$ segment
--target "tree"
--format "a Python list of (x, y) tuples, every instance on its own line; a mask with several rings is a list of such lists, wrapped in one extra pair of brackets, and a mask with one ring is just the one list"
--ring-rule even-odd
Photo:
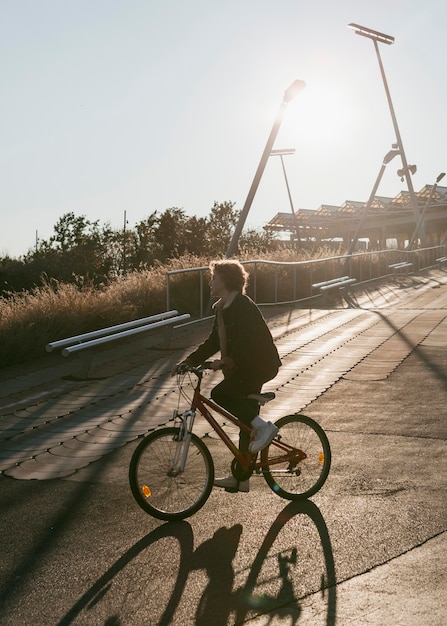
[(91, 223), (84, 215), (76, 216), (72, 211), (63, 215), (57, 222), (54, 227), (55, 234), (50, 239), (50, 243), (55, 245), (53, 247), (64, 253), (89, 241), (92, 237), (97, 237), (98, 233), (98, 221)]
[(177, 257), (185, 252), (185, 225), (187, 220), (183, 209), (173, 207), (164, 211), (158, 220), (155, 232), (157, 247), (157, 259), (163, 263), (170, 259)]
[(240, 211), (235, 210), (233, 202), (226, 201), (222, 203), (214, 202), (208, 222), (207, 235), (208, 242), (215, 253), (223, 254), (227, 249), (231, 239), (233, 231), (239, 219)]
[(64, 215), (59, 219), (54, 227), (55, 234), (47, 241), (41, 240), (36, 250), (28, 253), (24, 259), (31, 274), (39, 276), (43, 273), (52, 278), (66, 282), (73, 282), (79, 276), (90, 279), (97, 283), (105, 280), (116, 274), (119, 266), (119, 261), (116, 257), (116, 250), (114, 233), (109, 224), (99, 227), (99, 221), (91, 222), (84, 216), (76, 216), (71, 212)]

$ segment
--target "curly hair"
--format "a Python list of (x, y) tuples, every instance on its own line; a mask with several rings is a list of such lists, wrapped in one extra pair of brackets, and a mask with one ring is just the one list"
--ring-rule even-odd
[(209, 265), (212, 276), (216, 271), (222, 279), (226, 287), (230, 291), (237, 291), (243, 293), (245, 293), (249, 275), (239, 261), (235, 260), (230, 260), (226, 260), (214, 261)]

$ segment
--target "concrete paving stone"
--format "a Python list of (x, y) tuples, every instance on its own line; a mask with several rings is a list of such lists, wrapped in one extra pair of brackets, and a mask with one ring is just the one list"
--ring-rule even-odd
[[(130, 441), (133, 437), (138, 436), (146, 431), (146, 427), (144, 426), (136, 427), (130, 426), (125, 426), (119, 427), (115, 426), (115, 428), (105, 428), (106, 431), (112, 433), (117, 433), (123, 436), (128, 437)], [(103, 426), (100, 427), (103, 428)]]
[(142, 429), (144, 429), (144, 426), (138, 426), (134, 429), (131, 423), (124, 422), (121, 424), (112, 424), (112, 422), (108, 422), (105, 424), (101, 424), (97, 427), (99, 432), (103, 432), (106, 436), (108, 434), (112, 437), (120, 437), (131, 436), (133, 433), (138, 432)]
[(80, 433), (85, 432), (85, 428), (79, 425), (74, 425), (72, 426), (67, 426), (66, 428), (60, 427), (53, 427), (51, 430), (52, 435), (56, 438), (59, 437), (61, 441), (65, 441), (66, 439), (74, 437)]
[[(141, 418), (136, 419), (131, 415), (129, 415), (129, 416), (125, 418), (127, 423), (133, 427), (135, 428), (139, 428), (147, 426), (148, 420), (140, 419)], [(115, 424), (119, 427), (121, 424), (121, 420), (122, 419), (118, 418), (110, 421), (111, 424)]]
[(16, 417), (13, 413), (9, 415), (0, 417), (0, 432), (3, 428), (7, 428), (9, 426), (15, 426), (21, 424), (21, 423), (28, 424), (28, 423), (27, 419), (26, 421), (21, 418)]
[(16, 422), (18, 423), (13, 423), (7, 426), (3, 427), (0, 433), (0, 439), (9, 439), (14, 435), (10, 434), (14, 431), (18, 434), (25, 433), (29, 428), (28, 426), (23, 424), (23, 422)]
[(0, 451), (0, 468), (5, 469), (13, 466), (25, 460), (31, 458), (38, 453), (42, 451), (37, 449), (24, 453), (24, 451), (5, 451), (7, 450)]
[(33, 411), (36, 410), (37, 404), (35, 407), (33, 404), (33, 406), (15, 411), (12, 412), (7, 415), (12, 415), (17, 418), (20, 419), (28, 419), (33, 415)]
[(85, 461), (89, 463), (94, 461), (100, 459), (104, 453), (102, 450), (98, 450), (95, 452), (84, 449), (75, 450), (66, 448), (62, 445), (54, 448), (51, 448), (50, 453), (55, 456), (64, 458), (69, 459), (82, 459), (82, 464)]
[(370, 368), (371, 372), (375, 372), (381, 369), (385, 371), (392, 371), (406, 358), (410, 355), (412, 351), (409, 351), (407, 354), (397, 353), (396, 352), (394, 360), (383, 360), (380, 355), (371, 355), (365, 358), (365, 360), (357, 364), (352, 370), (353, 371), (357, 369)]
[(0, 442), (7, 440), (23, 432), (24, 431), (20, 428), (8, 427), (10, 428), (1, 431), (0, 434)]
[(76, 436), (76, 440), (82, 443), (86, 443), (109, 446), (113, 445), (113, 439), (104, 431), (99, 431), (97, 427), (82, 433)]
[(40, 407), (34, 411), (28, 411), (28, 415), (22, 418), (24, 422), (28, 422), (28, 424), (42, 424), (60, 418), (62, 418), (66, 415), (71, 413), (71, 411), (64, 410), (63, 408), (50, 408)]
[(42, 449), (42, 442), (32, 437), (27, 437), (20, 434), (19, 436), (2, 441), (0, 447), (0, 451), (25, 451), (37, 449)]
[(32, 448), (36, 449), (40, 448), (40, 451), (45, 450), (53, 446), (58, 445), (62, 443), (64, 438), (58, 433), (55, 435), (46, 435), (40, 436), (32, 435), (32, 444), (30, 439), (17, 442), (13, 439), (10, 439), (8, 442), (17, 449), (22, 449), (27, 452)]
[(367, 382), (386, 380), (388, 376), (387, 374), (379, 373), (374, 375), (367, 371), (364, 372), (360, 371), (353, 374), (347, 373), (343, 378), (350, 381)]
[(76, 413), (70, 414), (73, 417), (79, 420), (79, 423), (87, 423), (91, 420), (98, 419), (105, 421), (115, 418), (119, 416), (121, 412), (125, 410), (125, 406), (109, 410), (109, 407), (105, 407), (101, 405), (92, 405), (83, 408)]
[(50, 480), (60, 478), (64, 478), (76, 472), (76, 469), (70, 468), (61, 468), (57, 470), (54, 468), (50, 468), (40, 470), (30, 462), (25, 467), (24, 464), (5, 470), (4, 474), (9, 477), (21, 480)]
[[(89, 462), (85, 457), (70, 455), (72, 456), (64, 456), (53, 454), (51, 450), (46, 450), (34, 456), (32, 460), (36, 464), (35, 466), (37, 471), (41, 471), (48, 466), (52, 466), (57, 471), (62, 468), (64, 470), (72, 468), (76, 470), (79, 466), (83, 466)], [(22, 462), (20, 465), (25, 468), (29, 465), (31, 465), (31, 460)]]
[(103, 449), (105, 450), (109, 449), (113, 449), (113, 443), (106, 443), (90, 442), (79, 440), (77, 435), (75, 437), (65, 440), (62, 445), (68, 449), (76, 451), (83, 449), (90, 451)]
[[(110, 442), (114, 444), (118, 447), (123, 444), (134, 439), (134, 436), (129, 436), (125, 434), (120, 434), (116, 432), (103, 430), (98, 427), (88, 432), (76, 436), (81, 441), (104, 443)], [(89, 438), (87, 439), (85, 438), (88, 433)]]

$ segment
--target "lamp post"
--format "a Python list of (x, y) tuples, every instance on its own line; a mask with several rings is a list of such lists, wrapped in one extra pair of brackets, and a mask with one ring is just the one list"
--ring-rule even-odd
[(419, 218), (419, 209), (410, 174), (411, 172), (408, 165), (393, 105), (384, 70), (379, 50), (378, 42), (390, 45), (394, 43), (394, 37), (385, 34), (351, 22), (348, 27), (354, 29), (355, 33), (372, 40), (374, 45), (386, 94), (396, 136), (396, 140), (402, 162), (403, 167), (400, 171), (406, 180), (411, 201), (415, 220), (417, 222)]
[(408, 251), (410, 251), (419, 235), (419, 231), (422, 230), (421, 226), (425, 217), (426, 212), (429, 206), (432, 199), (437, 186), (441, 179), (445, 176), (445, 172), (441, 172), (437, 177), (434, 185), (432, 185), (430, 193), (426, 203), (417, 223), (415, 230), (410, 241), (408, 245)]
[(267, 162), (272, 150), (273, 145), (279, 130), (287, 106), (305, 86), (305, 82), (301, 80), (295, 80), (284, 93), (283, 99), (269, 136), (259, 164), (253, 180), (247, 197), (231, 240), (226, 253), (227, 258), (231, 257), (237, 252), (238, 241), (250, 209), (256, 192), (263, 174)]
[(289, 199), (289, 201), (293, 218), (294, 228), (298, 243), (299, 241), (299, 228), (297, 223), (296, 216), (293, 203), (290, 189), (286, 172), (283, 156), (295, 154), (295, 149), (291, 148), (286, 149), (271, 150), (270, 156), (279, 156), (281, 161), (282, 168), (284, 176)]
[[(382, 179), (386, 166), (393, 158), (399, 154), (399, 150), (393, 147), (385, 156), (369, 198), (367, 203), (364, 208), (359, 222), (357, 228), (350, 245), (348, 256), (352, 256), (354, 250), (359, 237), (362, 226), (371, 206), (377, 192), (377, 190)], [(347, 259), (345, 266), (348, 264), (349, 260)]]

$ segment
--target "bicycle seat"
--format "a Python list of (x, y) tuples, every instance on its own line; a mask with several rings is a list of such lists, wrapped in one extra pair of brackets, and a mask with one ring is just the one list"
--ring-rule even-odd
[(276, 396), (274, 392), (264, 392), (266, 393), (261, 393), (257, 394), (257, 393), (247, 395), (247, 398), (252, 400), (256, 400), (259, 404), (263, 405), (274, 399), (275, 399)]

